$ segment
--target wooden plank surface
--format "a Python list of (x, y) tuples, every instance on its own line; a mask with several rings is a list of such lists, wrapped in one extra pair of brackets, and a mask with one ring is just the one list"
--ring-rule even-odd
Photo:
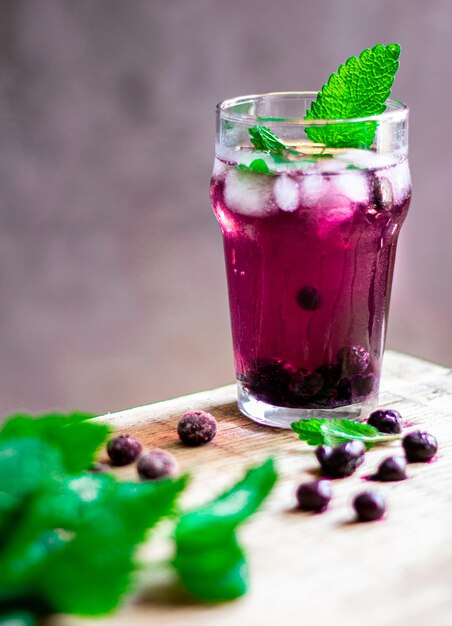
[[(240, 477), (245, 468), (271, 455), (276, 458), (281, 478), (266, 505), (240, 533), (251, 564), (252, 584), (247, 596), (232, 603), (210, 606), (190, 602), (175, 591), (172, 580), (156, 572), (148, 589), (114, 616), (95, 621), (58, 617), (48, 621), (52, 626), (97, 624), (107, 626), (157, 624), (161, 626), (268, 626), (276, 624), (361, 626), (451, 626), (452, 617), (452, 372), (446, 368), (393, 352), (386, 352), (379, 406), (398, 409), (413, 428), (419, 426), (437, 436), (441, 448), (435, 463), (409, 465), (409, 480), (398, 483), (367, 483), (361, 477), (371, 473), (381, 458), (400, 449), (400, 443), (368, 451), (365, 462), (353, 476), (333, 482), (334, 498), (327, 512), (319, 516), (294, 511), (294, 492), (298, 483), (316, 476), (318, 466), (311, 448), (300, 442), (293, 432), (261, 427), (240, 415), (235, 404), (234, 385), (101, 417), (120, 431), (137, 435), (147, 447), (163, 447), (177, 456), (182, 471), (191, 473), (194, 478), (182, 501), (188, 506), (203, 502)], [(205, 447), (194, 449), (185, 448), (179, 443), (176, 432), (177, 418), (188, 409), (202, 408), (211, 411), (220, 423), (215, 441)], [(354, 495), (371, 486), (386, 495), (388, 512), (385, 520), (367, 524), (355, 524), (351, 504)], [(146, 556), (167, 555), (168, 541), (160, 535), (145, 548)], [(125, 478), (135, 477), (134, 468), (128, 467), (117, 472)]]

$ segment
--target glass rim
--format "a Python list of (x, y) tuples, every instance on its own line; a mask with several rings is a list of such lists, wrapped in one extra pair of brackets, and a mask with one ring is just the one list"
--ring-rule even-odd
[[(393, 98), (388, 98), (385, 104), (394, 107), (390, 110), (386, 110), (379, 114), (350, 118), (320, 119), (313, 119), (307, 120), (303, 118), (292, 117), (288, 118), (265, 118), (265, 124), (294, 125), (312, 126), (317, 125), (348, 123), (346, 124), (374, 121), (400, 121), (408, 115), (409, 109), (407, 105), (401, 101)], [(216, 105), (216, 113), (224, 120), (229, 121), (255, 124), (264, 121), (259, 116), (243, 113), (236, 113), (230, 110), (233, 106), (270, 96), (290, 96), (313, 97), (317, 96), (318, 91), (282, 91), (280, 92), (270, 92), (240, 96), (224, 100), (220, 102)]]

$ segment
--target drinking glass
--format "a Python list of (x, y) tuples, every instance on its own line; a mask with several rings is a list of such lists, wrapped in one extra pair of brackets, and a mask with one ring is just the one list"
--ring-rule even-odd
[[(304, 120), (305, 114), (317, 94), (313, 92), (284, 92), (240, 97), (222, 102), (217, 107), (216, 155), (211, 185), (211, 203), (223, 235), (239, 407), (243, 413), (258, 423), (284, 428), (300, 418), (327, 417), (365, 418), (377, 402), (397, 239), (409, 207), (411, 186), (407, 157), (408, 109), (402, 102), (388, 99), (384, 114), (348, 120)], [(249, 130), (258, 125), (270, 129), (284, 146), (270, 152), (254, 147)], [(328, 147), (328, 138), (332, 138), (334, 149)]]

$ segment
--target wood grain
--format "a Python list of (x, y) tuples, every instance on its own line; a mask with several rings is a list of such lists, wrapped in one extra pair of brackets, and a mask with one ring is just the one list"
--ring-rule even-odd
[[(294, 433), (258, 426), (239, 414), (235, 402), (235, 387), (229, 386), (97, 418), (110, 424), (120, 431), (136, 434), (147, 447), (163, 447), (177, 456), (182, 471), (188, 471), (194, 476), (183, 502), (188, 506), (202, 502), (241, 476), (245, 468), (271, 455), (276, 458), (281, 479), (265, 507), (240, 533), (251, 563), (252, 585), (248, 595), (236, 602), (217, 606), (199, 605), (177, 592), (172, 579), (156, 571), (147, 589), (114, 616), (98, 621), (59, 617), (48, 621), (53, 626), (76, 626), (93, 623), (105, 626), (157, 624), (161, 626), (269, 626), (275, 624), (362, 626), (451, 626), (452, 617), (452, 372), (445, 368), (394, 352), (386, 352), (380, 405), (398, 409), (413, 428), (420, 426), (438, 437), (440, 448), (436, 463), (409, 465), (409, 480), (399, 483), (371, 483), (363, 481), (383, 457), (400, 449), (399, 443), (369, 451), (364, 464), (354, 476), (333, 482), (334, 498), (328, 511), (322, 515), (305, 514), (294, 510), (294, 491), (299, 482), (316, 476), (318, 466), (311, 448), (298, 441)], [(177, 419), (187, 409), (201, 408), (211, 411), (219, 421), (219, 431), (213, 443), (198, 449), (187, 449), (179, 443), (176, 432)], [(355, 523), (351, 505), (354, 494), (369, 488), (382, 492), (387, 497), (388, 511), (385, 521), (366, 524)], [(166, 554), (169, 548), (166, 540), (160, 535), (145, 548), (146, 556)], [(130, 467), (118, 472), (125, 478), (135, 477), (135, 469)]]

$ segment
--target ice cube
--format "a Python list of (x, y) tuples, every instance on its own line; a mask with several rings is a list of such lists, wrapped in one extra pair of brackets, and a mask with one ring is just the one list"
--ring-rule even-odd
[(360, 169), (375, 169), (389, 166), (394, 163), (394, 157), (392, 154), (384, 153), (378, 153), (372, 150), (349, 149), (336, 154), (337, 158)]
[(225, 184), (224, 197), (227, 205), (231, 210), (244, 215), (251, 216), (264, 216), (275, 210), (274, 204), (270, 197), (271, 185), (273, 181), (271, 176), (263, 175), (240, 170), (233, 168), (228, 173), (226, 177)]
[(329, 182), (327, 178), (317, 174), (308, 174), (300, 178), (300, 183), (299, 188), (302, 205), (308, 207), (315, 206), (329, 190)]
[(296, 210), (299, 204), (299, 194), (298, 183), (290, 176), (284, 174), (279, 176), (278, 176), (274, 185), (274, 196), (279, 207), (284, 211), (291, 212)]
[(321, 236), (328, 236), (339, 227), (352, 220), (354, 213), (354, 205), (344, 196), (336, 194), (332, 194), (325, 197), (320, 204), (321, 209), (317, 215), (318, 233)]
[(353, 202), (365, 202), (368, 200), (369, 190), (368, 182), (365, 174), (355, 171), (348, 171), (348, 172), (335, 176), (334, 181), (334, 187), (338, 194), (345, 196)]
[(336, 202), (334, 202), (334, 198), (331, 199), (331, 203), (330, 207), (326, 210), (323, 216), (325, 220), (331, 224), (335, 224), (349, 220), (352, 216), (354, 211), (352, 207), (347, 203), (345, 198), (336, 195)]
[(316, 165), (317, 170), (323, 173), (334, 173), (344, 171), (347, 167), (347, 163), (342, 160), (340, 160), (333, 158), (318, 158)]
[(384, 175), (390, 180), (392, 187), (394, 202), (398, 203), (402, 201), (409, 192), (411, 184), (411, 180), (408, 162), (405, 160), (397, 165), (384, 171)]

